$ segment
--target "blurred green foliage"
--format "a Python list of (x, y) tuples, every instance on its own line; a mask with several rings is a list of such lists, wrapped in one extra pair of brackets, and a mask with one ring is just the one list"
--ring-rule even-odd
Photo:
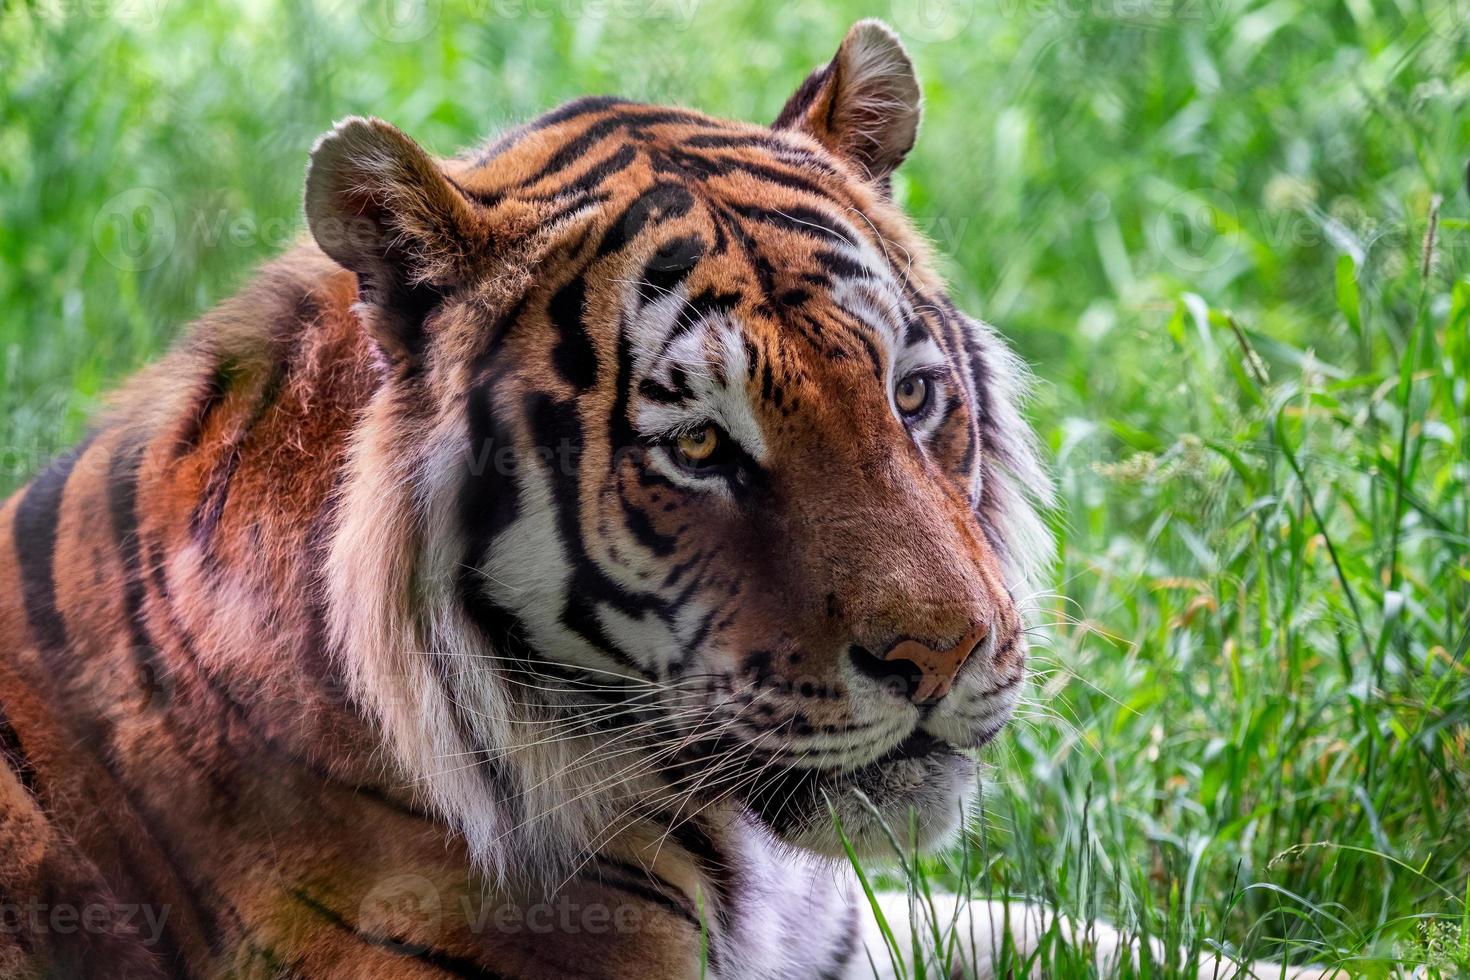
[[(904, 34), (924, 80), (927, 122), (896, 191), (935, 242), (961, 305), (1001, 326), (1040, 375), (1033, 415), (1055, 459), (1062, 498), (1055, 578), (1043, 586), (1033, 704), (998, 756), (973, 847), (921, 868), (988, 892), (1039, 895), (1081, 914), (1101, 914), (1193, 949), (1219, 941), (1384, 975), (1399, 958), (1452, 975), (1470, 968), (1470, 665), (1470, 419), (1470, 211), (1462, 182), (1470, 137), (1470, 8), (1461, 0), (945, 0), (771, 5), (743, 0), (388, 0), (379, 3), (143, 0), (0, 0), (0, 492), (79, 434), (101, 396), (302, 231), (298, 200), (308, 147), (337, 117), (378, 114), (445, 154), (575, 95), (604, 92), (766, 121), (858, 16), (885, 16)], [(1052, 976), (1089, 975), (1062, 957)]]

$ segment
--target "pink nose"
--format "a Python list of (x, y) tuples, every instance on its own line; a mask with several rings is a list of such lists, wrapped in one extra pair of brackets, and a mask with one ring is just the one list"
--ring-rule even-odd
[(960, 669), (988, 635), (988, 628), (982, 624), (975, 626), (951, 647), (943, 650), (936, 650), (916, 640), (906, 639), (895, 644), (881, 657), (884, 662), (908, 661), (915, 668), (911, 672), (915, 681), (909, 689), (910, 700), (916, 704), (923, 704), (939, 700), (948, 693)]

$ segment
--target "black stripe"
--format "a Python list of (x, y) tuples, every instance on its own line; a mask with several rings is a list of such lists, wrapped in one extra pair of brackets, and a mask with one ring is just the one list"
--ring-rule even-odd
[(912, 346), (921, 342), (930, 336), (926, 323), (922, 317), (916, 315), (912, 315), (907, 318), (904, 333), (904, 346)]
[(547, 128), (563, 122), (617, 107), (634, 107), (642, 104), (611, 96), (585, 96), (573, 100), (532, 120), (529, 127), (533, 131)]
[(834, 68), (830, 63), (813, 71), (802, 83), (796, 92), (787, 101), (775, 121), (770, 125), (775, 130), (801, 128), (805, 115), (822, 91)]
[[(470, 620), (481, 632), (490, 648), (499, 656), (514, 657), (529, 662), (532, 654), (529, 631), (524, 622), (512, 611), (496, 602), (486, 593), (482, 576), (477, 568), (462, 566), (458, 575), (457, 585), (462, 606)], [(512, 665), (506, 664), (508, 670)]]
[(226, 505), (231, 483), (242, 461), (243, 448), (254, 430), (275, 403), (284, 388), (286, 365), (277, 364), (263, 386), (261, 396), (241, 429), (227, 450), (222, 464), (217, 466), (211, 474), (191, 517), (191, 531), (198, 542), (206, 544), (212, 540)]
[(295, 899), (339, 930), (349, 933), (367, 945), (427, 964), (454, 976), (482, 980), (509, 980), (505, 975), (490, 970), (470, 959), (451, 955), (423, 944), (409, 942), (400, 938), (365, 932), (346, 920), (343, 916), (297, 887), (289, 892)]
[(693, 817), (655, 815), (668, 829), (669, 838), (690, 856), (714, 892), (714, 914), (721, 931), (729, 929), (735, 912), (736, 874), (727, 857)]
[(672, 344), (679, 338), (697, 326), (706, 318), (717, 313), (729, 313), (735, 309), (743, 297), (739, 291), (727, 292), (717, 291), (712, 288), (707, 288), (686, 301), (676, 317), (673, 327), (663, 340), (659, 352), (660, 357), (666, 354)]
[(746, 227), (731, 210), (721, 207), (718, 212), (727, 220), (732, 239), (737, 243), (755, 274), (760, 288), (762, 297), (761, 310), (764, 314), (785, 321), (782, 311), (774, 301), (775, 287), (775, 268), (760, 248), (758, 243)]
[(970, 371), (975, 403), (975, 419), (977, 436), (984, 454), (995, 454), (998, 438), (995, 430), (990, 387), (989, 369), (976, 330), (967, 328), (961, 319), (964, 344)]
[(804, 237), (830, 237), (856, 248), (859, 243), (852, 233), (843, 227), (829, 215), (816, 209), (798, 205), (788, 205), (778, 208), (767, 207), (758, 205), (734, 204), (732, 208), (736, 213), (750, 220), (771, 225)]
[(66, 626), (57, 604), (55, 576), (55, 554), (57, 542), (57, 530), (64, 491), (75, 465), (90, 445), (90, 438), (60, 456), (29, 485), (16, 509), (13, 528), (22, 582), (23, 603), (31, 633), (45, 657), (65, 651), (68, 641)]
[(558, 338), (552, 350), (552, 362), (559, 375), (580, 391), (585, 391), (595, 383), (598, 367), (597, 355), (585, 325), (586, 301), (585, 279), (579, 275), (555, 292), (549, 303), (547, 313)]
[[(663, 583), (665, 589), (671, 588), (691, 569), (706, 558), (706, 552), (700, 551), (691, 557), (672, 566), (667, 573)], [(706, 619), (713, 613), (712, 609), (710, 614), (706, 614)]]
[(867, 267), (848, 257), (828, 250), (821, 250), (814, 253), (812, 257), (828, 275), (844, 278), (855, 278), (862, 279), (871, 278), (872, 274)]
[(774, 134), (757, 131), (695, 134), (681, 141), (684, 147), (694, 149), (744, 149), (756, 147), (772, 151), (800, 151), (795, 145)]
[(618, 118), (614, 117), (600, 120), (587, 127), (584, 131), (563, 145), (534, 173), (520, 182), (521, 188), (529, 188), (554, 175), (559, 173), (585, 157), (595, 144), (622, 126), (622, 122)]
[[(57, 525), (63, 493), (75, 464), (90, 445), (90, 439), (63, 456), (32, 483), (19, 504), (15, 518), (15, 537), (19, 554), (25, 607), (30, 626), (45, 661), (63, 686), (73, 673), (65, 659), (68, 647), (67, 631), (56, 601), (54, 570)], [(212, 949), (218, 949), (219, 934), (217, 924), (205, 909), (171, 849), (149, 831), (157, 822), (122, 778), (111, 752), (107, 734), (93, 721), (80, 733), (85, 742), (95, 748), (99, 762), (119, 791), (186, 894)], [(177, 959), (172, 937), (165, 935), (166, 946)]]
[(151, 636), (148, 631), (144, 614), (145, 585), (142, 578), (137, 506), (139, 472), (145, 448), (142, 443), (118, 448), (109, 465), (108, 506), (112, 530), (119, 552), (123, 574), (123, 605), (145, 707), (156, 706), (153, 695), (165, 691), (165, 677)]
[(640, 303), (644, 305), (670, 293), (685, 280), (706, 251), (707, 246), (702, 236), (694, 233), (672, 239), (662, 244), (645, 266), (640, 287)]
[(26, 753), (20, 739), (2, 705), (0, 705), (0, 759), (16, 776), (23, 787), (35, 798), (38, 792), (35, 768)]
[(702, 926), (697, 905), (683, 892), (665, 879), (646, 869), (624, 861), (603, 855), (597, 858), (599, 874), (590, 880), (601, 886), (613, 888), (635, 895), (657, 905), (674, 916), (685, 920), (698, 932)]
[(720, 157), (717, 161), (707, 157), (701, 157), (701, 162), (713, 171), (712, 176), (726, 176), (732, 174), (742, 174), (789, 190), (808, 194), (845, 210), (854, 206), (852, 200), (833, 196), (840, 193), (837, 186), (825, 187), (807, 178), (797, 171), (759, 163), (747, 158)]
[(645, 378), (639, 384), (639, 391), (641, 396), (648, 400), (668, 405), (680, 404), (694, 397), (694, 393), (686, 387), (682, 389), (667, 386), (652, 378)]
[(695, 115), (677, 110), (651, 109), (643, 112), (622, 112), (597, 121), (559, 148), (535, 173), (520, 182), (521, 188), (528, 189), (552, 176), (557, 175), (579, 161), (585, 159), (588, 152), (600, 141), (614, 132), (633, 126), (644, 126), (667, 122), (698, 123), (713, 126), (712, 122)]
[(862, 346), (872, 365), (874, 375), (881, 381), (884, 376), (881, 354), (863, 330), (853, 330), (852, 334)]
[(969, 414), (968, 436), (960, 465), (967, 478), (973, 473), (982, 438), (980, 415), (982, 407), (972, 363), (967, 363), (967, 358), (972, 358), (970, 331), (959, 317), (951, 315), (953, 308), (945, 298), (936, 302), (910, 285), (908, 289), (910, 301), (916, 308), (931, 312), (938, 320), (938, 337), (927, 316), (921, 315), (916, 318), (922, 320), (926, 331), (937, 339), (942, 337), (952, 372), (960, 381), (959, 389), (967, 396), (961, 401)]
[(653, 525), (647, 512), (633, 503), (626, 495), (620, 492), (619, 496), (627, 527), (641, 544), (656, 556), (666, 557), (674, 552), (679, 540), (677, 536), (662, 534)]
[[(814, 172), (839, 181), (848, 179), (846, 174), (820, 155), (801, 146), (788, 142), (779, 134), (759, 132), (722, 132), (696, 135), (684, 138), (680, 143), (681, 150), (751, 150), (764, 151), (780, 163), (807, 172)], [(746, 167), (751, 163), (749, 156), (732, 158), (721, 157), (717, 159)]]
[(574, 195), (587, 195), (595, 190), (610, 177), (628, 168), (637, 157), (637, 150), (632, 144), (625, 144), (607, 157), (590, 167), (583, 174), (551, 191), (532, 196), (529, 200), (547, 201)]
[[(498, 654), (518, 655), (529, 647), (523, 623), (488, 597), (480, 570), (497, 536), (515, 521), (520, 513), (520, 488), (514, 469), (517, 462), (511, 433), (492, 405), (493, 381), (471, 391), (466, 404), (469, 445), (467, 478), (459, 491), (458, 505), (460, 522), (466, 538), (465, 554), (455, 579), (462, 608)], [(520, 822), (519, 807), (512, 802), (522, 798), (509, 767), (483, 747), (472, 721), (456, 698), (450, 699), (457, 732), (467, 748), (474, 752), (475, 767), (490, 786), (491, 794), (508, 808), (511, 826)], [(463, 667), (438, 654), (431, 659), (445, 690), (455, 690), (452, 672)]]
[(467, 449), (467, 477), (460, 490), (458, 503), (461, 526), (467, 537), (466, 562), (476, 567), (483, 561), (494, 538), (513, 523), (520, 514), (520, 490), (515, 471), (517, 459), (511, 430), (494, 410), (492, 403), (492, 386), (487, 384), (471, 391), (466, 401), (466, 420), (469, 442)]
[(232, 359), (226, 358), (219, 363), (210, 377), (206, 380), (195, 407), (187, 420), (187, 424), (174, 449), (175, 458), (182, 457), (197, 448), (207, 424), (241, 373), (238, 367)]
[(488, 339), (484, 349), (477, 353), (471, 361), (471, 373), (477, 376), (497, 367), (504, 369), (505, 365), (499, 363), (499, 356), (525, 311), (530, 295), (529, 291), (520, 296), (497, 317), (495, 321), (485, 333)]
[(481, 570), (498, 535), (513, 524), (520, 515), (520, 486), (515, 469), (520, 465), (511, 429), (493, 406), (493, 389), (504, 368), (468, 394), (466, 409), (469, 440), (467, 458), (468, 475), (459, 492), (459, 517), (467, 541), (456, 582), (462, 607), (496, 652), (517, 657), (529, 651), (528, 633), (519, 619), (489, 598)]
[[(698, 626), (687, 642), (682, 645), (680, 656), (675, 666), (682, 671), (698, 652), (702, 651), (706, 640), (721, 609), (718, 605), (703, 616)], [(702, 576), (694, 575), (685, 591), (693, 590), (703, 585)], [(671, 572), (669, 577), (665, 582), (666, 587), (672, 585), (675, 578), (674, 572)], [(676, 566), (675, 572), (683, 566)], [(672, 665), (669, 673), (674, 673)]]
[(556, 209), (543, 214), (539, 219), (539, 224), (546, 228), (554, 227), (565, 218), (571, 215), (605, 203), (613, 196), (607, 191), (593, 193), (582, 193), (557, 198), (559, 203)]
[(693, 208), (695, 201), (691, 192), (679, 184), (660, 181), (633, 201), (617, 216), (604, 234), (596, 254), (601, 257), (618, 251), (639, 234), (650, 221), (663, 222), (682, 216)]
[[(516, 127), (501, 134), (486, 146), (477, 151), (473, 159), (472, 169), (481, 169), (508, 149), (520, 143), (526, 135), (575, 119), (620, 106), (633, 107), (639, 105), (620, 98), (603, 96), (589, 96), (576, 99), (542, 115), (521, 126)], [(495, 206), (507, 196), (503, 190), (488, 191), (465, 191), (466, 195), (486, 206)]]
[[(562, 624), (624, 667), (632, 668), (650, 679), (655, 675), (622, 650), (608, 635), (595, 609), (601, 601), (635, 618), (651, 611), (668, 618), (671, 614), (657, 596), (646, 594), (634, 595), (602, 573), (588, 554), (581, 526), (580, 456), (584, 442), (582, 427), (575, 402), (559, 402), (542, 392), (528, 393), (524, 411), (551, 485), (559, 533), (573, 571), (561, 617)], [(612, 441), (614, 448), (635, 445), (630, 441)], [(621, 411), (626, 412), (626, 398), (620, 399)]]

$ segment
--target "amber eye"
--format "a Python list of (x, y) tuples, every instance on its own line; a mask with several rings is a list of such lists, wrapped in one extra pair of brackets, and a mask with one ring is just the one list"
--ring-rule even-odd
[(911, 374), (901, 380), (895, 390), (895, 402), (900, 412), (906, 416), (915, 416), (923, 412), (929, 401), (931, 386), (929, 380), (921, 374)]
[(719, 432), (713, 424), (707, 424), (701, 428), (681, 436), (676, 441), (675, 445), (682, 462), (693, 467), (708, 465), (715, 458), (720, 446)]

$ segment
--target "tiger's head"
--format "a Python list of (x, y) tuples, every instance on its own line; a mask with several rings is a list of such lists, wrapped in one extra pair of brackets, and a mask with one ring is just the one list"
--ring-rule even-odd
[(810, 75), (769, 128), (610, 99), (574, 101), (462, 157), (437, 161), (386, 122), (346, 119), (313, 149), (305, 206), (318, 245), (359, 277), (358, 313), (381, 353), (383, 383), (361, 422), (341, 497), (328, 578), (335, 638), (359, 698), (370, 707), (399, 763), (494, 870), (545, 866), (603, 842), (640, 817), (675, 821), (723, 807), (812, 852), (841, 854), (838, 824), (860, 855), (884, 849), (883, 819), (934, 844), (954, 829), (975, 777), (971, 751), (999, 733), (1019, 697), (1026, 651), (1017, 595), (1046, 538), (1033, 504), (1048, 491), (1017, 405), (1024, 372), (994, 333), (953, 306), (914, 229), (889, 199), (889, 178), (915, 141), (921, 95), (909, 58), (887, 27), (869, 20), (851, 29), (832, 62)]

